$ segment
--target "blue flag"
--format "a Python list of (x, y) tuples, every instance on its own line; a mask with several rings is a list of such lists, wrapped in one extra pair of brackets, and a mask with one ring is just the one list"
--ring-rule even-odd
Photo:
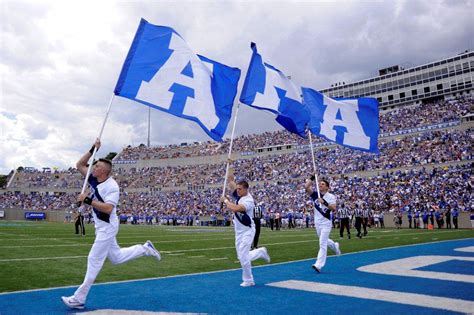
[(276, 115), (276, 121), (289, 131), (297, 134), (306, 138), (305, 128), (310, 118), (310, 112), (302, 103), (300, 89), (293, 84), (282, 72), (271, 65), (263, 62), (261, 55), (258, 54), (256, 44), (251, 43), (251, 48), (253, 52), (249, 67), (241, 94), (240, 98), (240, 102), (261, 110), (266, 110), (271, 112)]
[(304, 103), (311, 110), (311, 118), (309, 126), (313, 134), (320, 136), (335, 143), (355, 149), (374, 153), (378, 153), (379, 117), (378, 101), (373, 98), (343, 99), (333, 99), (328, 97), (317, 91), (302, 87)]
[(240, 75), (240, 69), (224, 65), (194, 53), (179, 34), (171, 28), (153, 25), (142, 19), (124, 64), (114, 92), (115, 94), (163, 111), (179, 117), (195, 121), (214, 140), (221, 141), (231, 117), (233, 104), (237, 91), (237, 86)]

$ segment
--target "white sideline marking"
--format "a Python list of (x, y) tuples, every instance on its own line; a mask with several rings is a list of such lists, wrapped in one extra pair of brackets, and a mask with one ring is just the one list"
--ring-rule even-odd
[(466, 247), (453, 249), (456, 251), (465, 252), (474, 253), (474, 246), (470, 246)]
[(27, 258), (9, 259), (1, 259), (0, 262), (5, 262), (22, 261), (26, 261), (45, 260), (66, 259), (73, 259), (82, 258), (86, 258), (89, 256), (61, 256), (57, 257), (45, 257), (31, 258)]
[(173, 256), (177, 256), (184, 255), (184, 253), (169, 253), (166, 255)]
[(225, 257), (220, 257), (222, 258), (214, 258), (208, 259), (211, 261), (223, 260), (227, 260), (229, 258)]
[(394, 303), (411, 305), (439, 309), (464, 313), (474, 311), (474, 302), (458, 299), (448, 298), (436, 296), (437, 297), (422, 294), (410, 293), (368, 288), (364, 287), (350, 286), (311, 282), (307, 281), (290, 280), (266, 284), (267, 286), (312, 292), (359, 298)]
[(197, 256), (190, 256), (187, 258), (199, 258), (206, 257), (204, 255), (201, 255)]
[(167, 312), (158, 312), (146, 311), (124, 310), (109, 309), (106, 309), (102, 310), (98, 310), (87, 312), (82, 312), (79, 314), (96, 315), (166, 315), (164, 314), (170, 315), (187, 314), (191, 315), (197, 313), (189, 313)]
[(426, 278), (440, 280), (444, 280), (461, 282), (474, 283), (474, 276), (471, 275), (461, 274), (440, 272), (417, 270), (416, 269), (431, 265), (453, 260), (469, 261), (474, 262), (474, 257), (446, 256), (436, 256), (416, 256), (368, 265), (357, 268), (358, 271), (380, 274), (389, 275)]
[[(163, 279), (180, 278), (190, 276), (216, 274), (231, 271), (241, 270), (241, 268), (234, 268), (232, 269), (224, 269), (216, 271), (200, 272), (159, 277), (141, 278), (137, 279), (125, 280), (112, 281), (100, 283), (95, 283), (94, 286), (101, 286), (113, 284), (126, 283), (131, 283), (145, 281), (151, 281)], [(468, 237), (468, 238), (430, 242), (389, 247), (373, 249), (363, 251), (340, 254), (344, 256), (354, 255), (362, 253), (367, 253), (390, 249), (393, 249), (411, 247), (422, 246), (430, 244), (444, 243), (449, 242), (467, 240), (471, 240), (474, 238)], [(81, 284), (74, 285), (53, 287), (33, 289), (21, 290), (6, 292), (0, 292), (0, 296), (13, 294), (46, 291), (50, 291), (58, 289), (75, 288)], [(304, 259), (268, 264), (256, 266), (252, 266), (252, 268), (267, 268), (282, 265), (286, 265), (299, 262), (308, 261), (314, 261), (313, 257)], [(327, 258), (330, 259), (337, 256), (334, 255)]]
[[(70, 246), (70, 244), (74, 244), (76, 246), (91, 246), (93, 243), (80, 243), (70, 242), (67, 244), (52, 244), (20, 245), (10, 245), (0, 246), (0, 248), (25, 248), (29, 247), (33, 248), (44, 247), (59, 247)], [(157, 241), (152, 238), (154, 244), (169, 243), (183, 243), (192, 242), (213, 241), (217, 241), (234, 240), (235, 236), (230, 237), (220, 238), (189, 239), (175, 240), (157, 240)], [(74, 238), (43, 238), (21, 239), (16, 239), (0, 240), (1, 241), (31, 241), (44, 240), (65, 241), (71, 239), (77, 240), (80, 239), (76, 237)], [(314, 237), (314, 233), (310, 233), (303, 235), (284, 235), (272, 236), (272, 238), (289, 238)], [(134, 237), (124, 237), (118, 236), (118, 241), (123, 245), (134, 245), (137, 243), (128, 243), (120, 242), (121, 239), (130, 238), (136, 238)], [(265, 238), (266, 236), (261, 237)], [(92, 240), (91, 238), (88, 239)]]

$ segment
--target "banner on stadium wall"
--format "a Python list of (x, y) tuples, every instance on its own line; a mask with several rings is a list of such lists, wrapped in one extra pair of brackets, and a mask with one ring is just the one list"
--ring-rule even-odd
[(46, 218), (46, 213), (40, 212), (25, 212), (25, 219), (28, 220), (45, 220)]
[(5, 211), (4, 210), (0, 210), (0, 218), (4, 218), (5, 216)]

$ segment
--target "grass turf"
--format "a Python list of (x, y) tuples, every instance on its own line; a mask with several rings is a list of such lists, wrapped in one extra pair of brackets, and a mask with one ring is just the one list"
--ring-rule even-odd
[[(1, 221), (0, 226), (0, 292), (8, 292), (22, 290), (73, 285), (80, 285), (85, 274), (88, 254), (94, 239), (94, 225), (86, 225), (86, 237), (75, 236), (73, 224), (42, 222)], [(151, 240), (162, 254), (163, 259), (160, 263), (150, 257), (145, 257), (120, 265), (113, 266), (107, 260), (95, 283), (167, 276), (239, 268), (234, 245), (234, 228), (214, 227), (131, 226), (122, 224), (117, 238), (121, 247), (144, 243), (147, 239)], [(338, 231), (334, 228), (330, 236), (334, 240), (340, 242), (342, 252), (347, 253), (387, 247), (446, 240), (474, 237), (474, 230), (458, 230), (370, 229), (368, 236), (362, 239), (355, 238), (354, 229), (352, 239), (339, 239)], [(313, 258), (317, 255), (318, 244), (314, 229), (303, 229), (272, 231), (266, 228), (262, 228), (259, 245), (267, 247), (273, 263)], [(255, 261), (252, 265), (262, 265), (264, 261)]]

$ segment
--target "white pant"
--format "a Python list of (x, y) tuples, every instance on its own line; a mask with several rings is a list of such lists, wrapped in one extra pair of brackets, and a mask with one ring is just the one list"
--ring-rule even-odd
[(75, 298), (81, 303), (85, 303), (89, 291), (100, 271), (104, 263), (106, 258), (108, 258), (112, 264), (121, 264), (139, 257), (144, 256), (147, 252), (145, 245), (136, 245), (126, 248), (120, 248), (116, 240), (115, 236), (102, 240), (97, 240), (97, 236), (88, 256), (87, 270), (84, 281), (74, 294)]
[(320, 270), (323, 268), (326, 262), (327, 254), (327, 247), (331, 248), (335, 253), (336, 249), (335, 242), (329, 238), (332, 226), (330, 225), (323, 225), (315, 224), (317, 235), (319, 238), (319, 249), (317, 258), (315, 264), (316, 267)]
[(250, 248), (253, 242), (254, 237), (255, 233), (255, 228), (253, 225), (251, 229), (250, 227), (247, 231), (236, 233), (235, 245), (238, 258), (242, 267), (242, 280), (245, 282), (254, 282), (251, 266), (251, 262), (257, 259), (262, 258), (264, 252), (262, 248), (255, 249), (250, 251)]

